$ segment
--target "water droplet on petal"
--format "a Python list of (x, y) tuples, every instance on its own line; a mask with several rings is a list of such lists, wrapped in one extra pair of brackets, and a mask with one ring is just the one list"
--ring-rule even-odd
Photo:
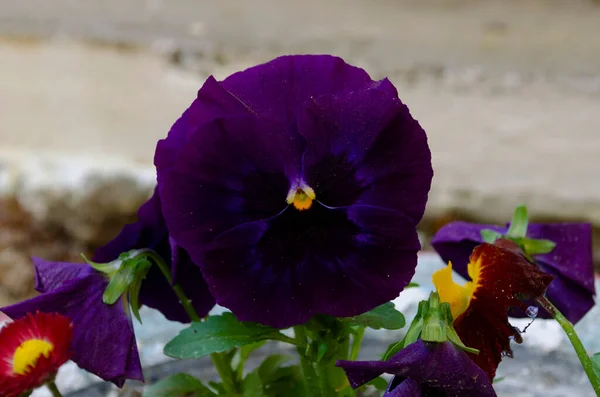
[(537, 317), (539, 310), (540, 309), (536, 306), (530, 306), (526, 309), (526, 313), (528, 317), (534, 319)]

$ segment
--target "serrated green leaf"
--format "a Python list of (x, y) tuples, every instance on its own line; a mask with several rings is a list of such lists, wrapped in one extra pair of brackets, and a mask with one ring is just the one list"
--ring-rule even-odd
[(528, 226), (528, 215), (527, 206), (521, 205), (516, 207), (510, 226), (507, 232), (507, 236), (510, 238), (521, 238), (526, 237)]
[(188, 374), (182, 373), (178, 373), (161, 380), (154, 384), (146, 387), (143, 393), (143, 397), (213, 397), (217, 395), (201, 383), (200, 380)]
[(194, 323), (188, 328), (182, 331), (164, 347), (164, 353), (169, 357), (182, 359), (189, 358), (200, 358), (212, 353), (225, 351), (235, 347), (239, 347), (270, 339), (278, 335), (279, 331), (273, 328), (254, 323), (238, 321), (232, 313), (223, 313), (222, 315), (216, 316), (209, 316), (205, 321)]
[(381, 305), (370, 311), (357, 316), (346, 318), (343, 320), (353, 325), (359, 325), (375, 329), (382, 329), (394, 330), (399, 329), (405, 326), (405, 319), (402, 313), (396, 310), (394, 304), (390, 302), (384, 303), (386, 304)]
[(545, 254), (550, 253), (554, 249), (556, 245), (553, 241), (545, 239), (537, 239), (521, 238), (514, 242), (521, 246), (526, 254), (531, 255)]
[(498, 239), (503, 237), (504, 236), (500, 233), (490, 229), (483, 229), (479, 232), (484, 242), (491, 244), (492, 244)]

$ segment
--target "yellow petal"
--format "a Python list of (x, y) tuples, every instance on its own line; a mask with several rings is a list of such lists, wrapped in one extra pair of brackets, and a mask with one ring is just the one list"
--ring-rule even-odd
[(454, 282), (452, 272), (452, 263), (449, 262), (448, 266), (440, 270), (433, 273), (432, 280), (440, 297), (440, 301), (449, 303), (451, 308), (452, 315), (454, 320), (466, 310), (473, 294), (476, 284), (469, 282), (462, 286)]

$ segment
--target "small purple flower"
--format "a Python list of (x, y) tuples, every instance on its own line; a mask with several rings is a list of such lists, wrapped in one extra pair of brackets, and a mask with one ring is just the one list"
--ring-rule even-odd
[(313, 315), (351, 316), (367, 311), (396, 297), (409, 282), (414, 273), (419, 247), (416, 226), (423, 214), (433, 173), (426, 134), (398, 97), (396, 90), (388, 80), (373, 81), (364, 70), (349, 65), (336, 56), (283, 56), (231, 76), (220, 83), (210, 77), (198, 93), (198, 97), (174, 125), (166, 139), (159, 142), (155, 157), (158, 175), (158, 188), (168, 229), (172, 237), (200, 267), (217, 302), (230, 309), (243, 321), (253, 321), (281, 328), (306, 322)]
[(108, 284), (108, 280), (105, 275), (93, 269), (88, 265), (46, 261), (38, 258), (33, 258), (36, 274), (36, 289), (43, 294), (31, 299), (3, 308), (4, 313), (14, 319), (25, 317), (29, 313), (41, 312), (63, 314), (73, 322), (72, 360), (82, 368), (121, 387), (126, 379), (133, 379), (143, 381), (143, 376), (131, 320), (128, 314), (128, 307), (121, 297), (114, 305), (103, 304), (102, 296)]
[[(211, 310), (215, 302), (198, 267), (193, 264), (186, 252), (175, 244), (169, 237), (165, 222), (162, 216), (158, 194), (155, 193), (138, 211), (139, 222), (125, 226), (119, 235), (103, 247), (96, 250), (93, 258), (94, 262), (107, 263), (118, 258), (120, 254), (135, 249), (149, 248), (157, 252), (171, 268), (173, 281), (181, 286), (199, 315), (203, 317)], [(190, 318), (186, 313), (170, 285), (158, 267), (153, 265), (142, 283), (139, 298), (141, 304), (157, 309), (170, 321), (190, 322)]]
[[(547, 296), (555, 305), (572, 323), (576, 323), (593, 307), (595, 293), (591, 225), (582, 223), (556, 223), (554, 224), (529, 224), (527, 231), (527, 237), (533, 239), (546, 239), (557, 243), (552, 251), (546, 254), (533, 255), (536, 264), (544, 271), (555, 276), (547, 291)], [(509, 226), (504, 228), (496, 225), (474, 224), (463, 222), (453, 222), (441, 228), (432, 240), (432, 245), (445, 262), (452, 262), (453, 268), (464, 277), (468, 278), (467, 265), (469, 261), (469, 257), (476, 246), (482, 243), (481, 230), (489, 229), (505, 235)], [(510, 316), (523, 317), (527, 315), (519, 310), (511, 310)], [(548, 314), (540, 309), (538, 317), (550, 318)]]
[(337, 365), (344, 369), (352, 387), (356, 388), (385, 373), (394, 375), (383, 397), (412, 397), (429, 396), (452, 397), (494, 397), (496, 394), (485, 372), (480, 368), (461, 350), (457, 348), (450, 342), (437, 343), (420, 340), (407, 346), (387, 361), (339, 361)]

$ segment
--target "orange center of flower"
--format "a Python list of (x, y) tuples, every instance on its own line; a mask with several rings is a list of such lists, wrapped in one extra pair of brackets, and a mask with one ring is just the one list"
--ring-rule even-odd
[(468, 273), (472, 280), (467, 282), (464, 287), (454, 282), (452, 274), (452, 263), (450, 262), (447, 267), (435, 272), (432, 277), (432, 280), (440, 297), (440, 301), (449, 303), (451, 308), (453, 319), (456, 320), (461, 314), (465, 312), (476, 290), (480, 286), (481, 258), (478, 258), (477, 260), (468, 264)]
[(316, 197), (314, 190), (303, 181), (296, 181), (292, 186), (286, 198), (286, 202), (289, 204), (293, 204), (296, 209), (301, 211), (304, 210), (308, 210), (312, 206), (312, 202)]
[(30, 371), (30, 367), (33, 367), (41, 356), (49, 357), (54, 348), (53, 344), (41, 339), (30, 339), (20, 344), (13, 355), (13, 372), (17, 375), (22, 375), (26, 374)]

